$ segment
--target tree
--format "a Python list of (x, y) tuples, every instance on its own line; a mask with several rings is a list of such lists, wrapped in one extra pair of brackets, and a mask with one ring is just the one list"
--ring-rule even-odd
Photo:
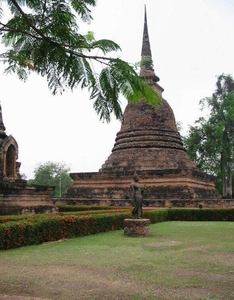
[(196, 126), (191, 126), (189, 130), (188, 136), (184, 138), (184, 143), (188, 153), (200, 169), (209, 173), (217, 175), (218, 181), (217, 185), (222, 192), (222, 196), (228, 198), (232, 197), (232, 173), (234, 166), (233, 162), (234, 152), (234, 81), (231, 75), (223, 74), (217, 77), (216, 90), (212, 96), (205, 98), (200, 101), (202, 108), (208, 107), (210, 110), (210, 114), (208, 119), (201, 118), (195, 122)]
[[(48, 85), (54, 94), (59, 91), (62, 93), (67, 88), (72, 90), (78, 86), (82, 88), (87, 88), (90, 92), (90, 99), (94, 100), (94, 107), (100, 118), (109, 122), (113, 112), (117, 119), (122, 119), (122, 112), (118, 95), (122, 94), (131, 102), (136, 102), (144, 97), (149, 104), (158, 104), (161, 100), (156, 91), (147, 85), (137, 74), (134, 67), (119, 58), (105, 57), (106, 54), (112, 51), (122, 50), (115, 42), (105, 39), (99, 40), (95, 40), (93, 33), (89, 32), (85, 35), (80, 34), (78, 25), (80, 20), (87, 23), (92, 20), (90, 7), (96, 6), (96, 0), (10, 0), (4, 2), (6, 2), (11, 12), (12, 17), (8, 22), (4, 23), (0, 21), (0, 34), (3, 34), (2, 41), (8, 50), (1, 56), (9, 65), (5, 72), (12, 72), (17, 73), (20, 79), (26, 80), (29, 74), (33, 71), (47, 78)], [(95, 63), (102, 67), (98, 75), (94, 68)], [(104, 54), (100, 56), (92, 54), (98, 50)], [(3, 9), (0, 10), (0, 19), (3, 14)]]
[(67, 190), (72, 184), (72, 180), (69, 175), (68, 172), (71, 170), (63, 163), (58, 163), (49, 161), (43, 164), (38, 164), (34, 171), (34, 179), (29, 180), (28, 183), (30, 185), (38, 185), (55, 186), (55, 190), (52, 196), (53, 197), (61, 197)]

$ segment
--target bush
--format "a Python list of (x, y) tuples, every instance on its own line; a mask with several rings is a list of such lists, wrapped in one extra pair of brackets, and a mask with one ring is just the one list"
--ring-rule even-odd
[(67, 212), (84, 211), (94, 211), (107, 210), (111, 210), (122, 209), (120, 210), (127, 209), (128, 211), (129, 207), (123, 208), (124, 207), (107, 206), (91, 206), (85, 205), (87, 206), (71, 205), (56, 205), (56, 208), (57, 206), (59, 212)]
[[(5, 216), (0, 224), (0, 249), (5, 250), (22, 246), (42, 243), (61, 239), (81, 236), (114, 230), (123, 229), (123, 220), (130, 217), (130, 212), (125, 209), (115, 209), (108, 213), (103, 211), (95, 214), (90, 211), (83, 215), (76, 212), (72, 214), (71, 213), (49, 214), (22, 216)], [(144, 218), (149, 218), (151, 224), (159, 222), (172, 221), (234, 221), (234, 209), (159, 209), (155, 210), (148, 210), (144, 211)]]
[(168, 210), (166, 209), (160, 209), (156, 210), (149, 210), (144, 212), (144, 218), (148, 218), (153, 225), (153, 223), (164, 222), (168, 220)]
[(123, 229), (123, 219), (130, 216), (127, 214), (112, 214), (108, 215), (106, 214), (78, 216), (69, 214), (64, 216), (58, 215), (42, 215), (37, 218), (29, 218), (29, 221), (22, 220), (1, 224), (0, 229), (0, 248), (5, 250), (22, 246), (42, 243), (61, 239), (87, 235), (114, 230)]
[(169, 209), (168, 212), (168, 218), (169, 220), (182, 221), (234, 221), (234, 209), (228, 209), (224, 208), (222, 209)]

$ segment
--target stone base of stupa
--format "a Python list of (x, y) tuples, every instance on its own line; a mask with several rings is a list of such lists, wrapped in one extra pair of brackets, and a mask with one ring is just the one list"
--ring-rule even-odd
[[(145, 190), (143, 200), (143, 205), (150, 207), (203, 207), (217, 208), (222, 207), (234, 207), (234, 199), (222, 199), (214, 187), (213, 181), (213, 177), (193, 169), (181, 170), (175, 170), (137, 171), (140, 178), (140, 184), (145, 185)], [(131, 206), (131, 195), (130, 184), (132, 181), (132, 172), (124, 172), (112, 173), (96, 172), (94, 173), (74, 173), (70, 174), (73, 181), (73, 186), (69, 188), (67, 194), (62, 198), (54, 200), (54, 203), (59, 204), (104, 206)]]

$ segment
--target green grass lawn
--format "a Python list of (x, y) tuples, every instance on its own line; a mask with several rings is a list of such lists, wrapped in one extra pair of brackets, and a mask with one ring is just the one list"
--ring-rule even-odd
[(234, 299), (234, 222), (164, 222), (150, 225), (150, 235), (146, 237), (134, 237), (125, 236), (122, 230), (87, 236), (69, 240), (19, 248), (0, 252), (0, 268), (1, 272), (0, 289), (0, 294), (32, 296), (47, 299), (69, 299), (73, 300), (82, 299), (116, 299), (127, 300), (158, 299), (162, 300), (185, 299), (197, 299), (228, 300)]

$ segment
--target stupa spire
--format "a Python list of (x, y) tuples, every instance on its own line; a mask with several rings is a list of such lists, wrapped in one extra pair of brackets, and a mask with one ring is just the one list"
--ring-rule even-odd
[(0, 104), (0, 137), (4, 136), (5, 137), (6, 136), (5, 131), (6, 129), (3, 122), (2, 111), (1, 102)]
[(142, 46), (141, 57), (141, 62), (140, 77), (144, 78), (147, 83), (152, 83), (152, 81), (155, 83), (159, 81), (159, 77), (155, 75), (154, 69), (153, 67), (153, 63), (151, 51), (149, 36), (148, 31), (147, 17), (146, 4), (145, 7), (144, 25), (143, 34)]
[(99, 172), (87, 173), (71, 173), (70, 175), (73, 180), (73, 186), (69, 188), (67, 193), (63, 199), (60, 198), (59, 203), (86, 205), (128, 205), (132, 196), (130, 189), (130, 184), (133, 174), (137, 173), (140, 179), (142, 185), (146, 185), (145, 204), (151, 206), (162, 206), (166, 207), (177, 206), (196, 206), (201, 200), (208, 199), (218, 199), (217, 193), (214, 187), (213, 178), (197, 170), (195, 165), (186, 152), (180, 135), (177, 129), (176, 123), (173, 111), (169, 104), (162, 96), (163, 88), (156, 82), (160, 79), (154, 74), (148, 31), (146, 9), (143, 35), (141, 76), (143, 80), (161, 96), (162, 100), (161, 105), (150, 105), (143, 99), (137, 103), (128, 103), (125, 109), (120, 131), (117, 133), (114, 146), (110, 155), (102, 166)]

